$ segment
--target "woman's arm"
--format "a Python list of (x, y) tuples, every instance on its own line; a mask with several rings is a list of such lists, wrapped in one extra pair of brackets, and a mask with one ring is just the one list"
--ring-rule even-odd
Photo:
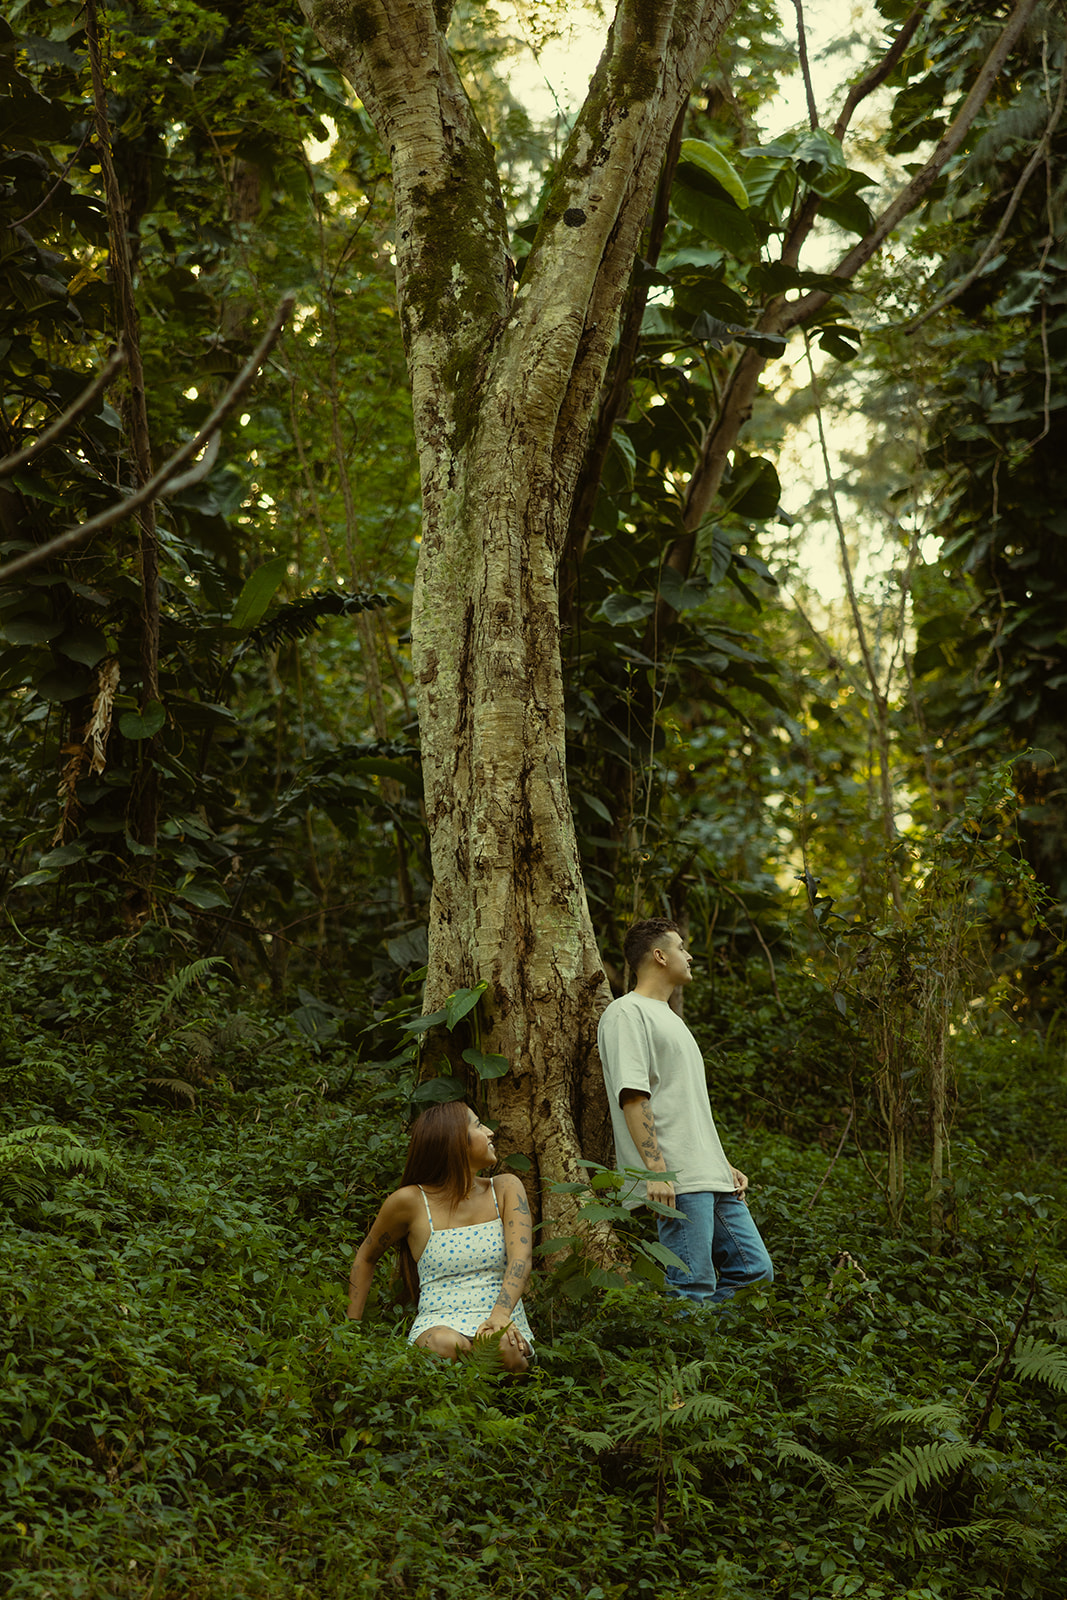
[(349, 1295), (347, 1315), (350, 1320), (361, 1320), (365, 1308), (376, 1266), (385, 1251), (407, 1237), (411, 1220), (411, 1206), (410, 1197), (405, 1190), (399, 1190), (388, 1197), (356, 1254), (350, 1273)]
[(505, 1174), (495, 1180), (501, 1203), (501, 1216), (505, 1238), (506, 1264), (503, 1282), (495, 1306), (477, 1331), (476, 1337), (505, 1328), (511, 1322), (514, 1309), (521, 1299), (530, 1275), (532, 1263), (533, 1233), (531, 1215), (521, 1180), (513, 1174)]

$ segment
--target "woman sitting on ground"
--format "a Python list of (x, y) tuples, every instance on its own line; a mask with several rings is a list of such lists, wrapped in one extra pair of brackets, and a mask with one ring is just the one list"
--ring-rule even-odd
[(351, 1271), (348, 1317), (358, 1320), (363, 1316), (376, 1264), (387, 1249), (397, 1247), (399, 1275), (409, 1296), (419, 1307), (408, 1341), (436, 1355), (452, 1359), (472, 1349), (473, 1341), (497, 1337), (501, 1363), (507, 1372), (525, 1372), (533, 1363), (533, 1340), (520, 1299), (531, 1270), (533, 1228), (522, 1182), (511, 1173), (488, 1179), (480, 1173), (496, 1161), (491, 1133), (466, 1104), (454, 1102), (428, 1107), (414, 1124), (400, 1187), (388, 1197), (356, 1255)]

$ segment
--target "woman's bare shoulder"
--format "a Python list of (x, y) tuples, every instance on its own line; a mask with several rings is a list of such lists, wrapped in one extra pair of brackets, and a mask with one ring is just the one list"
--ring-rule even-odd
[(513, 1173), (502, 1173), (496, 1175), (493, 1180), (498, 1194), (511, 1200), (521, 1201), (525, 1205), (527, 1201), (525, 1188), (519, 1176)]

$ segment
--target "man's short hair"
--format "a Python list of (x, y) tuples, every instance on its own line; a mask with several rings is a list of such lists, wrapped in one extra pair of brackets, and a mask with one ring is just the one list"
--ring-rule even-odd
[(665, 935), (670, 932), (675, 932), (682, 938), (682, 931), (675, 921), (665, 918), (652, 918), (639, 921), (629, 929), (624, 942), (624, 958), (631, 971), (636, 973), (650, 952), (659, 945)]

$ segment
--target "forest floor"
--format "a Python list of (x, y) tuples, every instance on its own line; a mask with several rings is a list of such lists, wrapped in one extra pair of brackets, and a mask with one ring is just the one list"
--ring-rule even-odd
[[(443, 1367), (409, 1349), (383, 1291), (359, 1326), (343, 1316), (348, 1265), (363, 1228), (400, 1173), (412, 1072), (398, 1059), (357, 1064), (343, 1034), (319, 1047), (274, 1008), (216, 979), (186, 989), (148, 985), (119, 946), (92, 948), (54, 937), (35, 950), (0, 950), (4, 1000), (0, 1033), (0, 1291), (5, 1334), (0, 1409), (0, 1569), (11, 1600), (353, 1600), (380, 1595), (598, 1600), (823, 1600), (856, 1594), (867, 1600), (998, 1600), (1006, 1594), (1062, 1600), (1067, 1539), (1067, 1276), (1063, 1248), (1067, 1083), (1059, 1053), (1010, 1031), (961, 1041), (949, 1233), (933, 1253), (921, 1129), (915, 1132), (904, 1217), (892, 1226), (878, 1182), (877, 1150), (845, 1141), (834, 1061), (773, 1068), (789, 1018), (716, 1058), (717, 1115), (752, 1180), (752, 1207), (777, 1264), (775, 1286), (746, 1292), (721, 1312), (687, 1312), (644, 1283), (601, 1290), (539, 1270), (527, 1299), (542, 1364), (531, 1379), (504, 1384), (478, 1360)], [(763, 1117), (753, 1115), (751, 1061), (765, 1061)], [(874, 1139), (861, 1103), (855, 1125)]]

